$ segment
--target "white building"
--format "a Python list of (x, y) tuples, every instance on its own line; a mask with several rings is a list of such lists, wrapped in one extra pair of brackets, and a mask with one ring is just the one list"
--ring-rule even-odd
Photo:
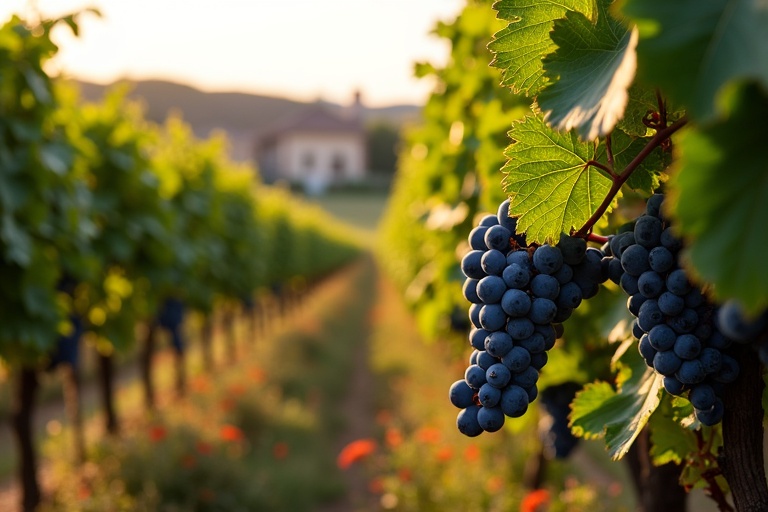
[(267, 182), (285, 181), (302, 186), (310, 193), (320, 193), (332, 185), (359, 182), (367, 177), (366, 135), (360, 117), (361, 104), (359, 92), (355, 97), (355, 102), (344, 115), (336, 114), (321, 104), (313, 104), (296, 115), (275, 124), (273, 128), (261, 136), (257, 142), (256, 157), (262, 178)]

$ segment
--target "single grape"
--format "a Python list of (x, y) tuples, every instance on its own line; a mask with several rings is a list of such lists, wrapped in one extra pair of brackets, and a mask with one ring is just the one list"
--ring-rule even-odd
[(485, 351), (493, 357), (500, 358), (506, 355), (513, 347), (513, 341), (510, 335), (503, 331), (496, 331), (487, 336), (484, 345)]
[(502, 428), (505, 421), (505, 416), (500, 407), (481, 407), (477, 413), (477, 417), (478, 423), (483, 430), (487, 432), (495, 432)]
[(466, 277), (476, 279), (481, 279), (487, 275), (482, 266), (482, 259), (485, 253), (485, 252), (478, 250), (469, 251), (462, 259), (461, 264), (461, 270)]
[(557, 247), (544, 244), (537, 249), (533, 254), (533, 263), (536, 270), (544, 274), (553, 274), (559, 270), (563, 263), (563, 256), (561, 252)]
[(471, 405), (458, 413), (457, 420), (457, 429), (463, 434), (469, 437), (475, 437), (481, 434), (483, 431), (478, 421), (478, 413), (481, 407), (477, 405)]
[(523, 291), (518, 289), (509, 289), (503, 294), (501, 301), (501, 306), (506, 314), (513, 318), (526, 316), (529, 311), (531, 306), (531, 300), (529, 295)]
[(511, 374), (510, 370), (503, 363), (497, 363), (488, 368), (485, 373), (486, 381), (493, 386), (502, 389), (510, 382)]
[(500, 403), (501, 410), (508, 416), (515, 418), (523, 415), (527, 411), (529, 403), (529, 398), (528, 394), (524, 388), (517, 385), (510, 385), (502, 391)]
[[(502, 272), (506, 267), (506, 257), (504, 253), (495, 249), (491, 249), (482, 254), (480, 263), (481, 263), (482, 270), (485, 274), (501, 276)], [(467, 276), (471, 278), (475, 276)]]
[(452, 384), (449, 391), (449, 399), (454, 406), (461, 409), (468, 407), (474, 404), (475, 391), (470, 387), (464, 379), (460, 379)]
[(481, 386), (487, 382), (486, 375), (486, 371), (477, 365), (471, 365), (466, 369), (465, 374), (465, 380), (469, 386), (473, 389), (478, 390)]
[(512, 233), (504, 227), (500, 225), (494, 225), (489, 228), (485, 235), (484, 239), (486, 246), (490, 249), (495, 249), (506, 253), (509, 249), (510, 244), (510, 240)]
[(501, 359), (502, 363), (513, 372), (517, 373), (526, 369), (531, 364), (531, 354), (524, 348), (519, 346), (515, 346), (506, 354)]
[(489, 275), (479, 280), (477, 284), (476, 291), (479, 298), (486, 304), (494, 304), (499, 303), (505, 291), (507, 290), (506, 285), (501, 277), (493, 275)]
[(486, 383), (479, 390), (477, 396), (479, 400), (483, 407), (492, 407), (497, 406), (499, 402), (501, 397), (501, 390)]

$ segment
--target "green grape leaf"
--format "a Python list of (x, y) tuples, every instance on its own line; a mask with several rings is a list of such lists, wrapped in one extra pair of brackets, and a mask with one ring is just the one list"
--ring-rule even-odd
[(762, 3), (749, 0), (713, 0), (705, 2), (686, 0), (671, 2), (667, 0), (626, 0), (622, 12), (637, 22), (640, 34), (638, 49), (638, 74), (649, 83), (660, 86), (675, 102), (687, 106), (690, 114), (700, 121), (712, 121), (718, 113), (718, 96), (724, 86), (735, 79), (756, 79), (768, 88), (768, 11)]
[(564, 19), (555, 21), (551, 39), (558, 47), (556, 51), (544, 58), (543, 63), (545, 75), (552, 83), (539, 94), (538, 101), (547, 122), (561, 131), (576, 129), (584, 141), (608, 134), (623, 116), (628, 100), (628, 89), (634, 79), (637, 63), (635, 51), (638, 35), (637, 30), (629, 30), (619, 21), (609, 16), (606, 9), (600, 8), (596, 24), (580, 12), (568, 11)]
[(562, 1), (542, 0), (500, 0), (493, 5), (499, 18), (510, 21), (508, 26), (495, 34), (488, 47), (494, 55), (491, 65), (502, 70), (502, 85), (509, 87), (516, 93), (523, 92), (530, 97), (534, 96), (549, 82), (543, 71), (542, 57), (557, 49), (550, 37), (550, 33), (554, 21), (563, 17), (568, 11), (577, 11), (582, 13), (588, 18), (594, 18), (595, 9), (594, 0), (566, 0)]
[(619, 363), (623, 380), (617, 390), (605, 382), (598, 382), (585, 386), (583, 390), (577, 394), (571, 405), (570, 425), (575, 436), (591, 439), (604, 437), (609, 453), (614, 460), (619, 460), (625, 455), (640, 432), (647, 423), (649, 418), (659, 404), (662, 388), (662, 378), (646, 365), (635, 349), (626, 351)]
[[(650, 194), (659, 187), (661, 174), (671, 162), (671, 154), (658, 147), (651, 152), (633, 172), (626, 183), (632, 189)], [(640, 137), (633, 137), (617, 129), (612, 132), (611, 139), (611, 145), (614, 157), (614, 164), (616, 172), (620, 174), (647, 144), (648, 139)], [(601, 145), (599, 151), (599, 160), (604, 161), (605, 146)]]
[(676, 143), (680, 157), (672, 180), (670, 208), (678, 220), (678, 228), (689, 244), (688, 254), (696, 275), (704, 281), (714, 284), (714, 293), (719, 299), (738, 298), (751, 313), (768, 306), (768, 274), (765, 270), (766, 239), (762, 235), (768, 215), (768, 155), (764, 148), (765, 121), (768, 117), (768, 98), (757, 85), (750, 85), (728, 94), (730, 118), (705, 127), (687, 128)]
[(529, 116), (523, 121), (515, 124), (509, 134), (514, 141), (504, 152), (509, 161), (501, 168), (505, 176), (502, 183), (505, 192), (511, 199), (510, 214), (519, 218), (517, 225), (519, 232), (526, 234), (528, 242), (557, 242), (562, 233), (567, 233), (584, 225), (605, 198), (611, 186), (611, 180), (597, 169), (585, 164), (595, 158), (595, 143), (579, 141), (575, 134), (554, 132), (537, 116)]
[[(673, 401), (666, 393), (656, 413), (651, 416), (649, 423), (651, 445), (650, 454), (655, 465), (661, 465), (672, 462), (678, 464), (683, 464), (690, 454), (697, 452), (697, 444), (696, 437), (693, 431), (682, 426), (680, 422), (681, 408), (673, 406)], [(693, 411), (686, 399), (687, 408), (688, 415)]]

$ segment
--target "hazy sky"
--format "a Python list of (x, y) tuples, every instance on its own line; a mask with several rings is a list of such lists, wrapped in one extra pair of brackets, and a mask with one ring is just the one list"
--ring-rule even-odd
[[(88, 14), (82, 19), (81, 36), (78, 40), (61, 31), (57, 35), (61, 50), (54, 67), (75, 76), (99, 82), (111, 81), (120, 77), (173, 79), (208, 90), (256, 92), (305, 100), (323, 99), (345, 103), (349, 102), (355, 89), (361, 89), (365, 103), (374, 106), (405, 102), (423, 102), (431, 88), (432, 83), (413, 78), (413, 62), (422, 60), (443, 63), (448, 55), (448, 44), (429, 33), (438, 19), (449, 20), (459, 12), (464, 0), (36, 0), (37, 7), (46, 15), (62, 14), (87, 6), (97, 6), (104, 16), (100, 19)], [(24, 12), (31, 0), (0, 0), (0, 18), (4, 23), (13, 12)]]

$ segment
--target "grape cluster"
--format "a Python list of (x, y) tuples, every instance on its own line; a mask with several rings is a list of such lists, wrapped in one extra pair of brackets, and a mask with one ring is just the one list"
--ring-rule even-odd
[(681, 267), (679, 258), (682, 242), (673, 233), (661, 210), (664, 195), (656, 194), (648, 199), (645, 213), (636, 220), (633, 230), (623, 232), (612, 237), (603, 249), (612, 257), (608, 264), (609, 278), (616, 283), (629, 295), (627, 307), (634, 317), (633, 334), (639, 341), (639, 350), (647, 365), (663, 376), (665, 390), (674, 395), (688, 393), (687, 398), (693, 405), (696, 417), (702, 424), (710, 426), (721, 421), (724, 409), (721, 397), (723, 386), (735, 380), (739, 372), (737, 361), (725, 352), (731, 342), (717, 327), (717, 307), (707, 300), (699, 288), (691, 284), (686, 271)]
[(718, 309), (717, 324), (720, 330), (730, 339), (736, 343), (751, 345), (758, 355), (763, 364), (768, 364), (768, 339), (765, 335), (768, 328), (768, 309), (753, 315), (748, 314), (739, 301), (732, 299), (727, 301)]
[(457, 381), (451, 386), (449, 394), (451, 402), (460, 409), (457, 420), (458, 429), (467, 436), (476, 436), (485, 431), (497, 431), (503, 426), (506, 416), (519, 417), (525, 413), (529, 405), (538, 395), (537, 383), (539, 372), (547, 362), (547, 352), (563, 332), (562, 324), (582, 300), (594, 296), (599, 290), (599, 284), (607, 279), (601, 249), (587, 248), (585, 240), (564, 236), (557, 245), (526, 246), (524, 237), (515, 234), (516, 219), (509, 217), (509, 200), (499, 206), (498, 215), (486, 215), (469, 234), (470, 251), (462, 258), (461, 268), (466, 278), (463, 287), (463, 295), (471, 304), (468, 316), (473, 327), (469, 334), (469, 342), (474, 349), (463, 379)]

